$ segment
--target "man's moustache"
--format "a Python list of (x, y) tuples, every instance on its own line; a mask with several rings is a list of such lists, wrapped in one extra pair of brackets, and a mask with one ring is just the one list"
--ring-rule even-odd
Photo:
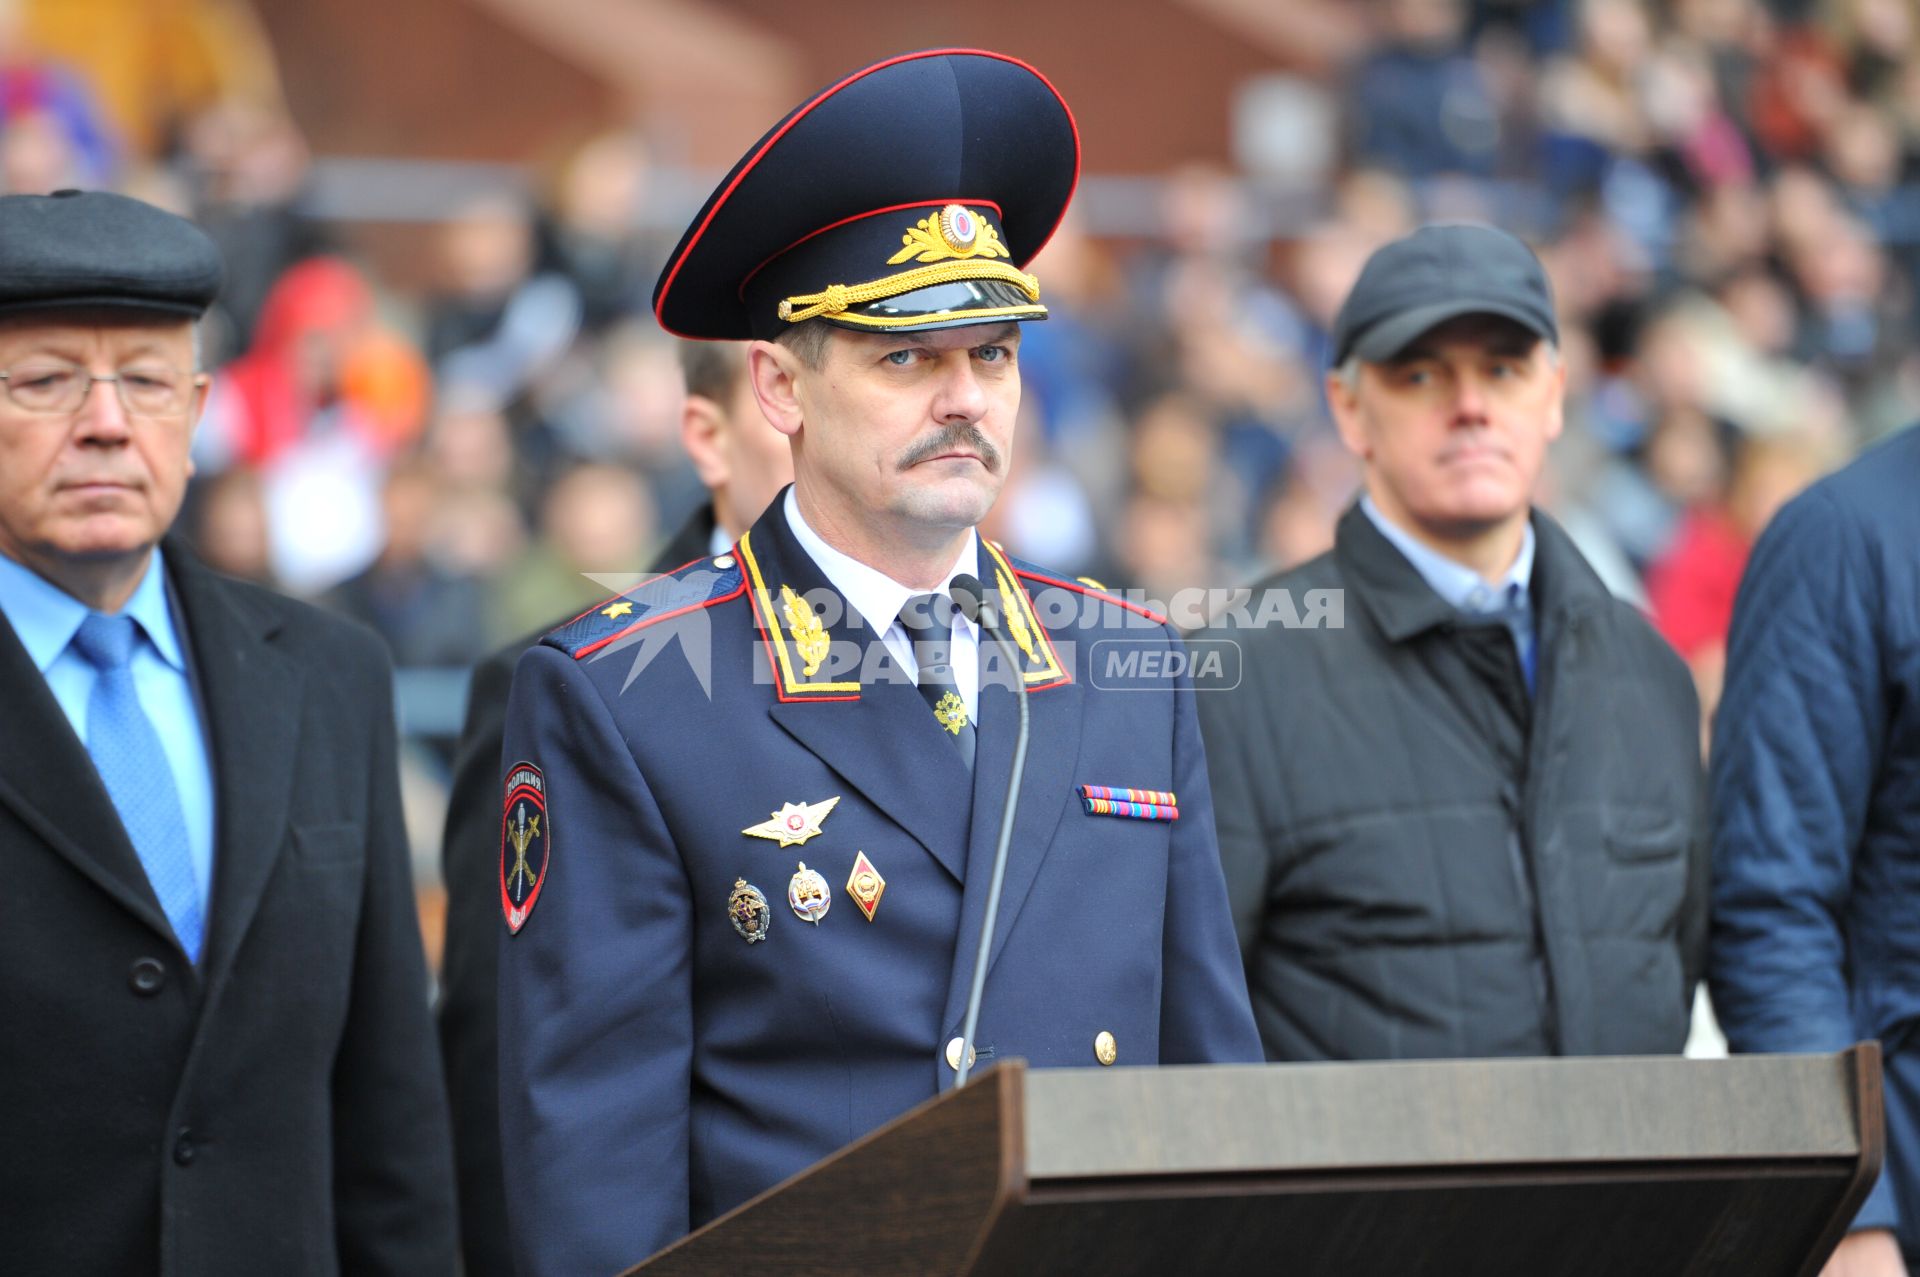
[(944, 428), (937, 434), (911, 447), (901, 458), (897, 469), (904, 470), (943, 453), (961, 449), (975, 453), (990, 472), (996, 472), (1000, 465), (1000, 457), (997, 449), (977, 427), (970, 424), (961, 424)]

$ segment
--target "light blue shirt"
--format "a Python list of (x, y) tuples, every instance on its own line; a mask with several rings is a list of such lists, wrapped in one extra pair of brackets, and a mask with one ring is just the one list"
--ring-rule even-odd
[(1530, 592), (1530, 579), (1536, 550), (1535, 535), (1529, 523), (1525, 528), (1521, 547), (1511, 567), (1499, 582), (1490, 584), (1472, 569), (1440, 554), (1387, 519), (1369, 497), (1363, 497), (1360, 505), (1375, 527), (1398, 549), (1433, 591), (1458, 611), (1478, 616), (1497, 616), (1508, 626), (1530, 689), (1534, 684), (1536, 627)]
[[(215, 800), (209, 753), (184, 653), (169, 603), (161, 552), (155, 549), (146, 572), (123, 610), (135, 620), (145, 642), (136, 642), (130, 662), (136, 693), (165, 750), (180, 802), (203, 916), (210, 916), (210, 887), (213, 864)], [(83, 744), (87, 743), (88, 704), (98, 673), (70, 644), (90, 609), (22, 564), (0, 554), (0, 608)]]

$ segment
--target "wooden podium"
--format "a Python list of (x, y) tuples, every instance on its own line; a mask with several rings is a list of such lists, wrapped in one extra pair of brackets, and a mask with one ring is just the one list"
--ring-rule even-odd
[(991, 1274), (996, 1276), (1256, 1274), (1290, 1277), (1498, 1277), (1814, 1277), (1878, 1174), (1883, 1143), (1879, 1047), (1867, 1042), (1837, 1056), (1748, 1056), (1716, 1061), (1636, 1058), (1047, 1070), (1009, 1061), (895, 1121), (681, 1240), (631, 1271), (643, 1274)]

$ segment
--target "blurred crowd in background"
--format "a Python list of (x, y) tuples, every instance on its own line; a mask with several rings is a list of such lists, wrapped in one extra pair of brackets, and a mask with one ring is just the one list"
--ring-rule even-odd
[[(1359, 479), (1333, 433), (1322, 395), (1327, 324), (1370, 249), (1424, 220), (1474, 218), (1505, 224), (1536, 244), (1557, 287), (1569, 384), (1567, 427), (1540, 495), (1616, 591), (1641, 602), (1694, 669), (1710, 710), (1736, 585), (1751, 540), (1786, 496), (1920, 412), (1920, 186), (1920, 5), (1913, 0), (1507, 0), (1382, 0), (1365, 54), (1320, 88), (1339, 118), (1338, 157), (1321, 185), (1286, 198), (1221, 168), (1163, 174), (1158, 235), (1121, 241), (1088, 236), (1086, 203), (1034, 266), (1053, 317), (1025, 332), (1023, 422), (1011, 481), (988, 530), (1020, 555), (1162, 598), (1184, 587), (1237, 585), (1325, 550)], [(666, 198), (643, 122), (589, 139), (525, 184), (448, 209), (414, 285), (379, 278), (309, 206), (309, 150), (278, 96), (273, 51), (238, 1), (152, 3), (153, 27), (102, 31), (74, 7), (0, 0), (0, 188), (116, 187), (191, 214), (220, 242), (231, 277), (205, 335), (215, 388), (198, 437), (188, 533), (215, 566), (351, 612), (385, 635), (400, 666), (452, 669), (608, 590), (586, 574), (633, 572), (705, 497), (680, 448), (676, 345), (650, 319), (651, 284), (690, 208)]]

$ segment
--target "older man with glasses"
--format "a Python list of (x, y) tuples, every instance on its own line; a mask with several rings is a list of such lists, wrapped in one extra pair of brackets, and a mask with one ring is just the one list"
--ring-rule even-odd
[(119, 195), (71, 192), (0, 198), (0, 682), (7, 690), (0, 730), (0, 956), (10, 1049), (0, 1053), (0, 1093), (8, 1097), (8, 1154), (0, 1170), (9, 1273), (448, 1273), (454, 1268), (450, 1153), (398, 795), (390, 673), (377, 639), (312, 609), (213, 575), (167, 537), (190, 474), (189, 445), (208, 381), (197, 369), (194, 323), (214, 297), (222, 269), (212, 242), (186, 221)]

